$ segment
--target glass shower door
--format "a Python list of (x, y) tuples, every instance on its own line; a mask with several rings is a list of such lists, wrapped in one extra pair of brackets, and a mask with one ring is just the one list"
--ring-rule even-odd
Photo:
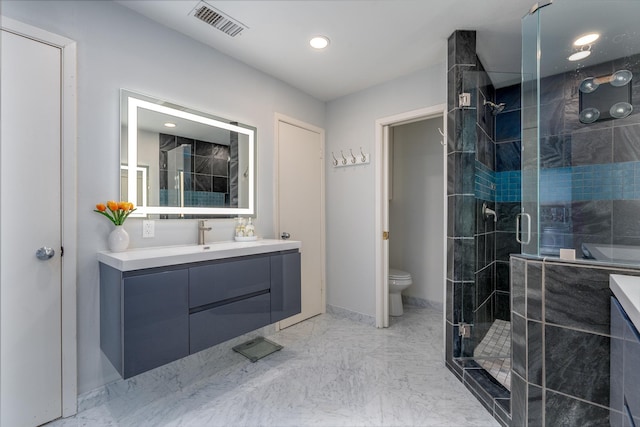
[[(517, 160), (497, 161), (497, 146), (502, 145), (501, 157), (511, 153), (514, 146), (519, 146), (520, 132), (519, 117), (520, 77), (519, 73), (504, 73), (469, 70), (463, 73), (461, 101), (468, 100), (468, 104), (459, 110), (461, 125), (457, 130), (462, 139), (457, 148), (461, 150), (460, 163), (455, 165), (457, 178), (456, 192), (460, 193), (455, 203), (463, 205), (456, 213), (456, 236), (469, 250), (463, 252), (461, 296), (459, 316), (461, 357), (472, 359), (474, 364), (483, 368), (506, 387), (510, 387), (510, 307), (508, 254), (520, 250), (513, 230), (515, 221), (511, 212), (520, 207), (519, 201), (515, 201), (516, 192), (506, 188), (512, 177), (519, 173), (520, 164), (518, 154)], [(501, 212), (503, 219), (497, 219)]]
[(522, 113), (522, 128), (521, 211), (518, 215), (516, 226), (516, 231), (522, 254), (539, 256), (539, 165), (539, 128), (538, 124), (539, 116), (539, 63), (537, 59), (539, 50), (538, 36), (539, 32), (539, 14), (535, 13), (524, 17), (522, 21), (522, 78), (521, 91)]

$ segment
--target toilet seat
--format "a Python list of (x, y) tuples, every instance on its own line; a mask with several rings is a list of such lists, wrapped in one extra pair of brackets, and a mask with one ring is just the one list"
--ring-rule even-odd
[(389, 279), (401, 279), (399, 280), (406, 279), (410, 279), (411, 275), (407, 272), (395, 269), (389, 269)]
[(412, 284), (412, 279), (411, 275), (407, 272), (395, 269), (389, 269), (389, 273), (388, 280), (389, 285), (408, 285)]

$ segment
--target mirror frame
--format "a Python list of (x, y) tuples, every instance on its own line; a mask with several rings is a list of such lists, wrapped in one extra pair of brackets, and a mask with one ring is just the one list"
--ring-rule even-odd
[(122, 162), (122, 154), (120, 156), (118, 176), (122, 176), (120, 170), (124, 169), (128, 171), (130, 163), (137, 166), (138, 152), (138, 109), (142, 108), (207, 125), (242, 134), (247, 135), (248, 139), (248, 167), (245, 173), (248, 184), (248, 207), (185, 207), (151, 206), (147, 205), (147, 200), (143, 200), (142, 205), (137, 205), (138, 194), (137, 173), (127, 173), (127, 201), (135, 204), (137, 209), (129, 216), (141, 218), (151, 215), (174, 215), (178, 218), (187, 215), (191, 218), (218, 216), (223, 217), (234, 217), (240, 215), (254, 216), (256, 203), (255, 191), (256, 139), (257, 128), (241, 124), (235, 125), (224, 121), (225, 119), (125, 89), (120, 89), (121, 117), (121, 127), (120, 150), (123, 150), (125, 131), (127, 138), (127, 163)]

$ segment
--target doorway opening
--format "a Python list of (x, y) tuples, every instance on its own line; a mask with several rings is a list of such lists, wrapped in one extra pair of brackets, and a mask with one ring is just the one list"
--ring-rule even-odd
[[(443, 305), (446, 280), (446, 137), (446, 106), (442, 104), (383, 118), (376, 121), (375, 171), (376, 179), (376, 202), (375, 233), (380, 237), (375, 239), (376, 270), (376, 328), (389, 327), (389, 282), (390, 256), (395, 269), (414, 270), (413, 284), (406, 292), (406, 300), (417, 302)], [(440, 159), (440, 164), (428, 171), (428, 164), (421, 165), (419, 157), (423, 157), (424, 162), (433, 162), (433, 154)], [(424, 203), (430, 204), (429, 210), (440, 209), (438, 218), (429, 218)], [(390, 205), (396, 214), (390, 222)], [(395, 221), (397, 236), (390, 228)], [(401, 158), (396, 160), (394, 169), (394, 153)], [(394, 203), (394, 187), (397, 191)], [(435, 172), (437, 177), (428, 175)], [(404, 209), (406, 216), (400, 214)], [(394, 245), (389, 243), (395, 238)], [(390, 249), (395, 251), (391, 256)]]

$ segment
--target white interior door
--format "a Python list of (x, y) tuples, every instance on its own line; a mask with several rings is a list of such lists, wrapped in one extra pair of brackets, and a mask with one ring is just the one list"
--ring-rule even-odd
[(279, 322), (281, 328), (289, 326), (321, 313), (325, 312), (324, 277), (325, 262), (324, 225), (324, 132), (320, 129), (289, 119), (278, 117), (277, 122), (278, 172), (278, 236), (288, 232), (291, 239), (301, 241), (302, 303), (301, 313)]
[[(59, 48), (2, 30), (1, 57), (0, 158), (0, 426), (35, 426), (62, 416), (62, 407), (61, 300), (62, 290), (61, 230), (61, 52)], [(53, 256), (43, 254), (43, 259), (37, 259), (36, 250), (47, 247), (56, 252)]]

